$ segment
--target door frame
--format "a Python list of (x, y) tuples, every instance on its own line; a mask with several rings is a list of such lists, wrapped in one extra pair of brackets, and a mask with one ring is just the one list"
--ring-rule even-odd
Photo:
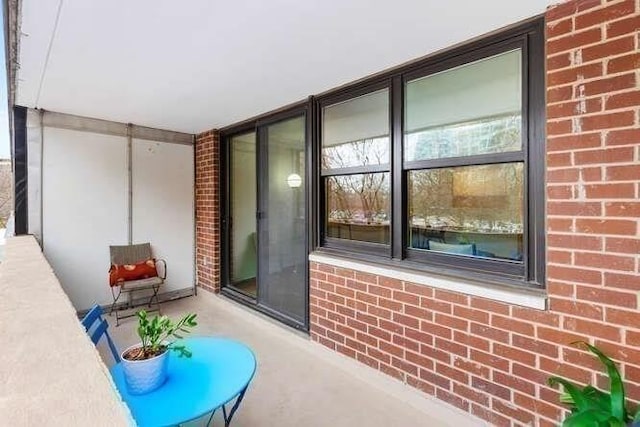
[[(310, 309), (309, 290), (310, 273), (308, 255), (312, 249), (313, 235), (313, 202), (312, 191), (315, 185), (312, 181), (314, 176), (311, 162), (312, 156), (313, 139), (312, 118), (313, 101), (311, 98), (279, 111), (267, 115), (261, 116), (224, 128), (220, 132), (220, 207), (221, 253), (220, 260), (221, 282), (220, 293), (242, 304), (250, 307), (298, 330), (309, 333), (309, 313)], [(258, 237), (256, 283), (257, 295), (255, 299), (245, 293), (241, 292), (230, 283), (229, 263), (230, 259), (230, 232), (229, 228), (230, 208), (230, 172), (231, 174), (229, 144), (232, 137), (253, 131), (256, 135), (256, 210), (261, 209), (262, 186), (260, 182), (264, 174), (259, 171), (267, 167), (267, 158), (263, 153), (266, 148), (264, 138), (266, 127), (284, 121), (301, 116), (305, 117), (305, 183), (304, 188), (305, 224), (305, 246), (307, 254), (305, 258), (304, 289), (304, 320), (301, 324), (297, 319), (292, 318), (260, 303), (260, 277), (261, 263), (259, 255), (261, 251), (260, 234), (258, 223), (258, 212), (256, 212), (256, 229)]]

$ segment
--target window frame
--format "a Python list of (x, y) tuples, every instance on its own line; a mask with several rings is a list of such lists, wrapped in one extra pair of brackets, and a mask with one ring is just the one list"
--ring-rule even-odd
[[(316, 155), (315, 162), (318, 173), (318, 206), (317, 210), (318, 216), (318, 229), (319, 241), (323, 242), (322, 247), (338, 251), (348, 251), (363, 254), (371, 254), (383, 257), (388, 254), (392, 240), (391, 229), (394, 220), (390, 218), (390, 243), (386, 244), (329, 237), (326, 234), (326, 179), (335, 176), (343, 176), (373, 173), (388, 173), (391, 178), (392, 172), (392, 163), (391, 159), (392, 145), (391, 131), (392, 127), (392, 119), (391, 108), (392, 102), (390, 81), (386, 79), (380, 79), (356, 87), (350, 90), (337, 92), (330, 95), (316, 100), (316, 125), (315, 138), (317, 149), (313, 151)], [(323, 114), (324, 108), (383, 90), (388, 90), (389, 149), (390, 157), (389, 165), (372, 165), (322, 170), (322, 146)], [(392, 217), (392, 209), (390, 208), (389, 216)], [(390, 195), (393, 194), (390, 182)]]
[[(315, 250), (340, 256), (455, 277), (468, 278), (470, 272), (479, 280), (492, 283), (540, 288), (544, 286), (545, 270), (545, 150), (544, 19), (539, 17), (500, 32), (411, 63), (317, 96), (314, 100), (314, 171), (317, 175), (315, 199), (316, 203)], [(405, 162), (403, 158), (404, 141), (405, 89), (406, 82), (454, 68), (519, 48), (522, 56), (522, 151)], [(507, 163), (511, 161), (524, 162), (523, 191), (523, 262), (472, 257), (408, 248), (408, 171), (423, 169), (423, 165), (435, 168), (482, 164)], [(389, 91), (390, 136), (390, 245), (367, 244), (343, 239), (327, 238), (325, 234), (325, 197), (324, 179), (328, 175), (321, 170), (321, 145), (322, 109), (326, 106), (367, 94), (386, 87)]]

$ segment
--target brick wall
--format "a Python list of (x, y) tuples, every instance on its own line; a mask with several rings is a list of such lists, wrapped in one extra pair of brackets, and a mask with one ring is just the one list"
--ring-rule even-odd
[(557, 391), (545, 385), (548, 375), (557, 374), (582, 382), (604, 380), (593, 358), (569, 345), (574, 340), (588, 340), (598, 345), (620, 362), (631, 399), (640, 400), (640, 315), (637, 304), (640, 290), (639, 239), (640, 196), (639, 55), (640, 2), (636, 0), (586, 0), (566, 2), (547, 11), (547, 175), (548, 311), (538, 311), (356, 271), (311, 263), (311, 339), (498, 425), (556, 425), (562, 414)]
[(220, 199), (218, 179), (220, 173), (219, 152), (219, 132), (212, 130), (197, 135), (195, 148), (196, 222), (196, 250), (197, 284), (204, 289), (218, 293), (220, 285), (220, 231), (219, 227)]

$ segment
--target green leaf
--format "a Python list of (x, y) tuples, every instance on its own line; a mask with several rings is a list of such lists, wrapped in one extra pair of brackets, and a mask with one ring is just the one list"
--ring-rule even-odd
[(627, 417), (625, 406), (625, 392), (623, 383), (619, 372), (614, 362), (596, 347), (589, 344), (583, 341), (573, 342), (572, 344), (584, 345), (594, 354), (598, 357), (602, 364), (604, 364), (607, 370), (610, 382), (610, 400), (611, 398), (610, 409), (612, 416), (621, 421), (626, 421)]
[(574, 384), (567, 380), (556, 376), (551, 376), (548, 380), (549, 385), (554, 385), (561, 384), (564, 388), (565, 392), (569, 394), (576, 408), (580, 411), (584, 411), (589, 409), (593, 406), (589, 399), (584, 395), (583, 391)]
[(563, 421), (563, 427), (592, 427), (609, 426), (609, 420), (611, 416), (610, 412), (594, 409), (589, 409), (571, 415)]

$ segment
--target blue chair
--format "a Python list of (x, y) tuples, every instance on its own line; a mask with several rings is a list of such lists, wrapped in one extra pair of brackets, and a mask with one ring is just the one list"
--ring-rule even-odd
[(96, 345), (104, 334), (105, 335), (113, 357), (117, 363), (121, 362), (119, 353), (108, 332), (108, 323), (102, 316), (102, 308), (98, 305), (94, 305), (84, 317), (81, 322), (94, 345)]

